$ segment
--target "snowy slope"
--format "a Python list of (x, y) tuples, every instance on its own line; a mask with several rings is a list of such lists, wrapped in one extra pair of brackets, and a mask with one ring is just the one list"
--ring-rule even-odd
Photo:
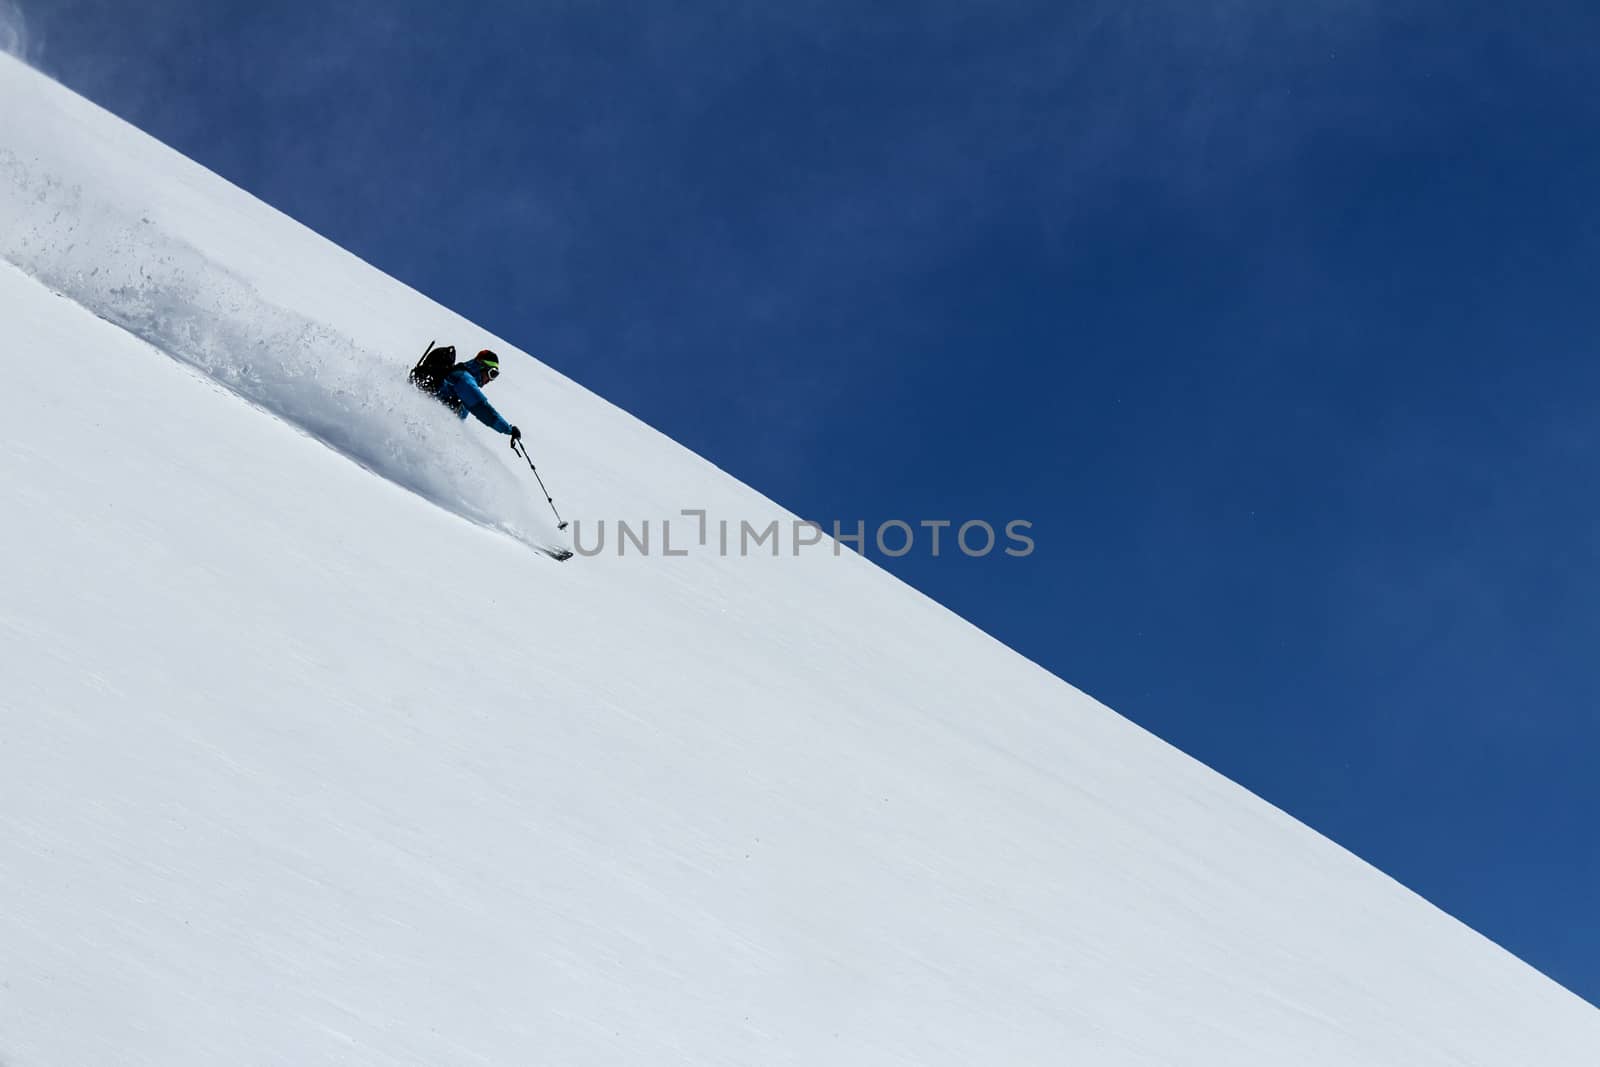
[(19, 64), (0, 57), (0, 311), (11, 349), (71, 366), (46, 388), (8, 391), (0, 480), (0, 1064), (605, 1064), (1582, 1065), (1600, 1063), (1600, 1013), (1369, 867), (852, 556), (592, 558), (557, 564), (528, 550), (557, 536), (503, 440), (455, 421), (395, 384), (428, 337), (499, 348), (509, 369), (492, 395), (520, 423), (563, 508), (589, 521), (669, 517), (685, 507), (762, 524), (782, 511), (652, 430)]

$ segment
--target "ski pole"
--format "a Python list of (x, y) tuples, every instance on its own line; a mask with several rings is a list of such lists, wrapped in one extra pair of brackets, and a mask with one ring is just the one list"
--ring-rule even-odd
[(513, 442), (513, 450), (518, 452), (527, 462), (535, 476), (541, 489), (545, 493), (547, 501), (550, 505), (558, 521), (558, 530), (565, 530), (568, 524), (560, 515), (548, 490), (526, 450), (525, 446), (520, 446), (520, 442)]

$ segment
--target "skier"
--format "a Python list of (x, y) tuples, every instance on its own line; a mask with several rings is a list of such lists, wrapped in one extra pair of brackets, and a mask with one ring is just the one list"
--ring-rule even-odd
[(510, 435), (513, 451), (521, 439), (521, 430), (501, 416), (489, 402), (483, 391), (484, 386), (498, 377), (500, 372), (498, 357), (494, 352), (486, 349), (481, 351), (471, 360), (455, 366), (442, 378), (434, 395), (464, 420), (470, 414), (495, 431)]

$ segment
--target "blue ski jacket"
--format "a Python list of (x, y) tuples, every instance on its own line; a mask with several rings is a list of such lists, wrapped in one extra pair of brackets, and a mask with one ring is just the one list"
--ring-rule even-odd
[(449, 374), (441, 384), (437, 396), (456, 411), (459, 418), (465, 420), (469, 413), (487, 426), (503, 434), (511, 434), (513, 426), (499, 414), (489, 402), (473, 373), (464, 367)]

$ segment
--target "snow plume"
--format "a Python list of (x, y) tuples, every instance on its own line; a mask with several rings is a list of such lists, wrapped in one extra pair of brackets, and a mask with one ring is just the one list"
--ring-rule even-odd
[(453, 512), (534, 545), (550, 543), (549, 525), (531, 505), (527, 485), (489, 449), (487, 439), (467, 433), (452, 414), (411, 387), (398, 360), (373, 352), (336, 329), (269, 302), (247, 282), (144, 218), (89, 198), (82, 189), (31, 171), (22, 160), (0, 149), (0, 256), (66, 297), (206, 375), (248, 401), (294, 425), (373, 472)]
[(30, 54), (30, 42), (25, 18), (21, 9), (13, 0), (0, 0), (0, 53), (5, 53), (26, 61), (33, 58)]

